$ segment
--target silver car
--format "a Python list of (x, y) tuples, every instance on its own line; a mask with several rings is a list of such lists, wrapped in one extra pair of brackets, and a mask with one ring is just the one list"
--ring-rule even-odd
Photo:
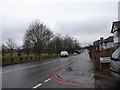
[(110, 69), (112, 73), (113, 78), (117, 81), (120, 81), (120, 46), (118, 49), (117, 48), (113, 54), (112, 54), (110, 62)]

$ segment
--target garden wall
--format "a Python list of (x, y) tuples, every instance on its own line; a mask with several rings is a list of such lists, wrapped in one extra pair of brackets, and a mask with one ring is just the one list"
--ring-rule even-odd
[(103, 57), (111, 57), (112, 53), (116, 50), (114, 49), (107, 49), (105, 50), (95, 50), (91, 52), (91, 58), (94, 64), (94, 68), (95, 70), (108, 69), (109, 67), (109, 63), (105, 63), (101, 64), (100, 62), (100, 58)]

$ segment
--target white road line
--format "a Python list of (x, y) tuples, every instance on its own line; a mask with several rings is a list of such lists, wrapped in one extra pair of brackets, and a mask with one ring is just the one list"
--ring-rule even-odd
[(94, 76), (93, 71), (91, 71), (91, 78), (95, 77)]
[(42, 85), (42, 83), (39, 84), (33, 87), (34, 88), (36, 88)]
[(48, 63), (44, 63), (42, 64), (46, 64)]
[(43, 64), (38, 64), (40, 65), (34, 65), (26, 67), (13, 70), (6, 71), (1, 73), (0, 74), (9, 72), (14, 71), (15, 71), (28, 68), (35, 67)]
[[(1, 73), (0, 74), (2, 74), (14, 71), (25, 69), (35, 67), (40, 65), (52, 63), (60, 60), (54, 60), (52, 61), (43, 63), (43, 64), (34, 65), (21, 68), (13, 70), (5, 71)], [(64, 59), (59, 59), (62, 60)]]
[(50, 78), (46, 80), (43, 82), (47, 82), (52, 79)]
[[(51, 62), (46, 62), (42, 64), (34, 65), (21, 68), (13, 70), (5, 71), (1, 73), (0, 74), (2, 74), (10, 72), (19, 70), (24, 69), (35, 67), (40, 65), (52, 63), (54, 60), (52, 62), (50, 61)], [(55, 60), (58, 61), (60, 60)]]

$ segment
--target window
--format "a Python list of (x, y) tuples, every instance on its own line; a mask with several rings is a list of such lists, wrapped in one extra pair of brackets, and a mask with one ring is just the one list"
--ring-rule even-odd
[(116, 58), (116, 59), (120, 57), (120, 47), (112, 54), (112, 58)]

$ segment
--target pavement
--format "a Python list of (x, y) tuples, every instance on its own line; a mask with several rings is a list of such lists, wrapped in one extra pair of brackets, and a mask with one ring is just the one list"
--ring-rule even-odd
[(113, 77), (109, 75), (105, 75), (98, 72), (96, 73), (95, 73), (94, 77), (95, 83), (95, 87), (98, 88), (120, 88), (120, 82), (116, 82)]
[[(69, 65), (67, 66), (55, 73), (54, 77), (58, 79), (57, 80), (63, 81), (61, 82), (64, 83), (74, 85), (79, 86), (83, 88), (92, 88), (96, 87), (94, 85), (94, 75), (92, 69), (93, 71), (93, 65), (90, 60), (87, 51), (86, 51), (83, 53), (78, 57), (77, 58), (78, 60), (74, 62), (73, 62)], [(81, 58), (83, 59), (80, 59)]]
[(2, 88), (94, 88), (94, 75), (92, 69), (93, 71), (93, 66), (91, 61), (90, 60), (89, 56), (86, 50), (81, 54), (75, 55), (76, 56), (71, 56), (67, 58), (58, 58), (43, 60), (41, 60), (29, 62), (18, 64), (11, 65), (5, 66), (2, 67), (2, 75)]

